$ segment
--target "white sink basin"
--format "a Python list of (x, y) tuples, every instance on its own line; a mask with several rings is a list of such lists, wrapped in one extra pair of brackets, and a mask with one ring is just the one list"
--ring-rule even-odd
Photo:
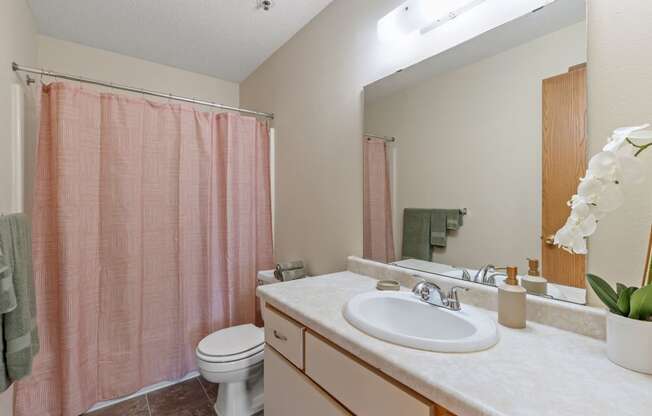
[(360, 294), (347, 301), (343, 313), (348, 322), (358, 329), (379, 339), (408, 347), (439, 352), (470, 352), (484, 350), (496, 344), (498, 340), (498, 334), (495, 322), (479, 310), (471, 306), (463, 305), (461, 311), (452, 311), (425, 303), (411, 292), (386, 292), (377, 291)]

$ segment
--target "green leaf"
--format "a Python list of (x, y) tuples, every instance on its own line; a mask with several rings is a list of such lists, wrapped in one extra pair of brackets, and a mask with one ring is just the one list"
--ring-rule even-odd
[(630, 309), (630, 301), (632, 294), (639, 288), (633, 287), (628, 288), (623, 286), (625, 288), (618, 287), (619, 291), (618, 299), (617, 303), (618, 309), (623, 316), (628, 316)]
[(616, 285), (617, 289), (616, 291), (617, 295), (617, 298), (620, 299), (620, 297), (624, 290), (627, 289), (627, 286), (621, 283), (617, 283)]
[(617, 305), (618, 299), (617, 293), (613, 289), (608, 283), (599, 277), (595, 275), (591, 274), (587, 274), (587, 279), (591, 287), (592, 287), (596, 294), (602, 301), (612, 312), (617, 314), (621, 314), (620, 310)]
[(652, 283), (640, 289), (638, 289), (631, 295), (630, 304), (629, 318), (635, 319), (646, 320), (652, 316)]

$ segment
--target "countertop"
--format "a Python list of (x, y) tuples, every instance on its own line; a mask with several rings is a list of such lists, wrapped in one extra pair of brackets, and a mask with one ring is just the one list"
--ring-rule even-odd
[[(258, 294), (267, 302), (387, 375), (460, 416), (491, 415), (499, 416), (532, 415), (540, 416), (580, 415), (584, 416), (617, 415), (652, 415), (652, 377), (627, 370), (610, 362), (606, 356), (606, 344), (601, 341), (540, 324), (528, 322), (527, 329), (515, 330), (498, 325), (500, 338), (497, 345), (487, 350), (473, 353), (437, 353), (412, 349), (396, 345), (371, 337), (356, 329), (343, 318), (342, 310), (347, 300), (359, 293), (375, 290), (376, 279), (347, 271), (338, 273), (258, 287)], [(496, 312), (486, 311), (487, 315), (496, 320)]]

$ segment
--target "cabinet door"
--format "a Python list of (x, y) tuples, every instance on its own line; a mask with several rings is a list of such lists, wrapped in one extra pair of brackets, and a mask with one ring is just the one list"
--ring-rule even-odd
[(418, 416), (432, 416), (435, 410), (434, 404), (374, 370), (328, 343), (319, 338), (311, 332), (307, 332), (305, 338), (305, 360), (306, 374), (339, 402), (357, 415), (364, 416), (397, 416), (401, 415)]
[(264, 364), (265, 405), (264, 416), (353, 416), (334, 400), (293, 366), (271, 347), (266, 346)]
[(580, 179), (586, 172), (586, 67), (578, 66), (568, 72), (543, 81), (543, 112), (542, 213), (542, 275), (551, 282), (581, 288), (585, 288), (585, 277), (586, 259), (584, 255), (573, 255), (553, 245), (554, 233), (563, 226), (570, 212), (567, 202), (576, 191)]

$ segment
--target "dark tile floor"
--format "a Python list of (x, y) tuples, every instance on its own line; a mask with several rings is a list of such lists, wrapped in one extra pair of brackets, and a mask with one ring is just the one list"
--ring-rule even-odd
[(213, 408), (218, 392), (218, 386), (208, 382), (199, 377), (146, 394), (87, 414), (84, 416), (216, 416)]

